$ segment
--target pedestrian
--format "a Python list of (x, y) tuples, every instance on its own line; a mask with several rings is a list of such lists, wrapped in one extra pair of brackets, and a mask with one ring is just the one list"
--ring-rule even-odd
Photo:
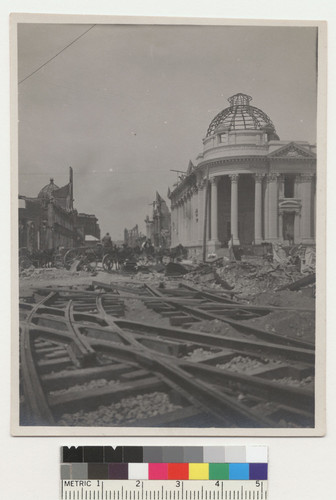
[(102, 244), (104, 252), (105, 254), (105, 251), (112, 249), (112, 240), (110, 234), (107, 232), (105, 236), (102, 239)]

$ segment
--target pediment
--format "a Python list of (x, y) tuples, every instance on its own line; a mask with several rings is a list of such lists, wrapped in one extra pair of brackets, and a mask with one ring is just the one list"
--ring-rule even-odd
[(279, 202), (279, 209), (280, 213), (289, 212), (299, 212), (301, 208), (301, 204), (300, 200), (296, 199), (284, 199)]
[(294, 159), (292, 160), (301, 159), (316, 159), (316, 155), (300, 145), (294, 142), (292, 142), (274, 151), (268, 155), (269, 158), (276, 159), (289, 159), (287, 160)]
[(296, 199), (285, 199), (279, 203), (279, 207), (284, 208), (293, 208), (300, 207), (301, 205), (300, 201)]

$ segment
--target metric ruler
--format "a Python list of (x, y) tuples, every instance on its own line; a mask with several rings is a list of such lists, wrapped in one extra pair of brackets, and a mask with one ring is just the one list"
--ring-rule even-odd
[(94, 479), (92, 480), (62, 480), (61, 485), (60, 500), (267, 500), (267, 481), (263, 480), (155, 480), (104, 480)]
[(115, 448), (108, 446), (61, 447), (61, 481), (60, 500), (267, 500), (268, 460), (268, 450), (266, 446), (174, 446), (170, 447), (150, 446), (120, 446)]

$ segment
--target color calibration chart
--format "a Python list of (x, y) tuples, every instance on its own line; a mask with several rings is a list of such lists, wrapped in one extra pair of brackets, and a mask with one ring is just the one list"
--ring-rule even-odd
[(114, 448), (110, 446), (61, 447), (61, 479), (60, 500), (267, 500), (268, 458), (268, 450), (266, 446), (177, 447), (173, 446), (161, 447), (122, 446)]

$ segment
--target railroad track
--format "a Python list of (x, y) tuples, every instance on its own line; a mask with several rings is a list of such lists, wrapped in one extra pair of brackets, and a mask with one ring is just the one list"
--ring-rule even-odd
[[(21, 408), (21, 425), (39, 425), (163, 427), (283, 427), (291, 426), (309, 427), (314, 425), (314, 347), (308, 343), (271, 334), (248, 325), (248, 319), (266, 314), (275, 308), (242, 305), (225, 294), (210, 293), (183, 286), (168, 289), (156, 288), (141, 284), (102, 284), (94, 281), (88, 289), (80, 288), (50, 287), (36, 289), (33, 299), (20, 302), (20, 344), (22, 401)], [(170, 322), (170, 327), (129, 320), (125, 315), (130, 300), (136, 300)], [(225, 335), (198, 331), (192, 327), (204, 319), (221, 321), (238, 334)]]

